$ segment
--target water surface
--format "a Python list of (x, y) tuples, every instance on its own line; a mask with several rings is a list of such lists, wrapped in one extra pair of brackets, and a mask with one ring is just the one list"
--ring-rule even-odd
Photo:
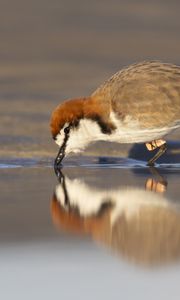
[(127, 159), (101, 158), (95, 157), (76, 160), (70, 159), (66, 161), (58, 179), (54, 173), (51, 162), (26, 160), (1, 161), (0, 178), (1, 193), (0, 210), (0, 236), (1, 292), (7, 300), (18, 294), (17, 299), (48, 298), (59, 295), (62, 299), (92, 299), (92, 297), (103, 299), (117, 299), (121, 297), (127, 299), (170, 299), (179, 299), (180, 251), (180, 213), (179, 188), (180, 170), (171, 165), (160, 166), (156, 169), (147, 168), (142, 162)]

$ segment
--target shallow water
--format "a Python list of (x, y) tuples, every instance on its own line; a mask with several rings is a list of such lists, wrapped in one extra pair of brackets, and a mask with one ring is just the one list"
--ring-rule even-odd
[(92, 299), (93, 297), (103, 299), (117, 299), (121, 297), (127, 299), (179, 299), (180, 293), (179, 287), (180, 263), (180, 210), (179, 189), (180, 169), (174, 165), (160, 165), (155, 169), (146, 167), (145, 163), (128, 159), (82, 157), (75, 159), (71, 158), (65, 161), (62, 171), (57, 179), (52, 167), (52, 161), (22, 160), (1, 160), (0, 165), (0, 184), (1, 190), (0, 213), (0, 257), (1, 273), (0, 277), (2, 298), (9, 299), (17, 295), (17, 299), (48, 298), (59, 295), (60, 299)]
[[(1, 1), (0, 20), (1, 43), (0, 50), (0, 188), (1, 192), (0, 205), (0, 299), (79, 299), (179, 299), (180, 294), (179, 287), (180, 264), (179, 209), (180, 143), (171, 142), (165, 156), (158, 160), (157, 170), (147, 168), (145, 163), (153, 153), (147, 153), (143, 145), (119, 145), (100, 142), (86, 149), (86, 155), (95, 155), (100, 157), (86, 157), (72, 158), (65, 161), (62, 173), (57, 180), (52, 167), (52, 160), (56, 155), (57, 147), (51, 139), (49, 124), (51, 113), (57, 105), (65, 99), (89, 95), (105, 80), (124, 66), (138, 61), (155, 59), (179, 64), (180, 42), (179, 36), (180, 20), (179, 16), (180, 2), (176, 0), (172, 1), (101, 1), (34, 0), (29, 1), (15, 0)], [(168, 138), (177, 141), (180, 137), (180, 131), (176, 131)], [(127, 158), (103, 157), (101, 155), (122, 156)]]

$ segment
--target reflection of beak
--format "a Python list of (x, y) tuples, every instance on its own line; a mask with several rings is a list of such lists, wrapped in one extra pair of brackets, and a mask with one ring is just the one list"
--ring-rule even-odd
[(54, 162), (54, 168), (57, 169), (61, 163), (65, 155), (65, 148), (63, 144), (59, 151), (57, 156)]
[(61, 170), (62, 166), (63, 165), (56, 165), (54, 162), (54, 170), (56, 175), (59, 182), (62, 183), (62, 179), (63, 181), (64, 176)]

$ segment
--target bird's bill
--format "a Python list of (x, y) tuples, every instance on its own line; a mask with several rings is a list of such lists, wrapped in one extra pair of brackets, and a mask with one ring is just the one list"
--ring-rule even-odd
[(62, 161), (65, 156), (65, 150), (63, 146), (62, 146), (59, 151), (57, 156), (54, 162), (54, 166), (55, 168), (59, 167)]

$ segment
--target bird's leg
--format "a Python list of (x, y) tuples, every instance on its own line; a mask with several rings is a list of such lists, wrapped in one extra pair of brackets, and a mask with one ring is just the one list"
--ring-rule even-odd
[(167, 148), (167, 146), (166, 141), (162, 140), (155, 140), (149, 143), (146, 143), (146, 146), (149, 151), (151, 151), (157, 148), (159, 148), (158, 152), (148, 161), (147, 165), (150, 166), (154, 166), (155, 161), (163, 154), (166, 152)]

